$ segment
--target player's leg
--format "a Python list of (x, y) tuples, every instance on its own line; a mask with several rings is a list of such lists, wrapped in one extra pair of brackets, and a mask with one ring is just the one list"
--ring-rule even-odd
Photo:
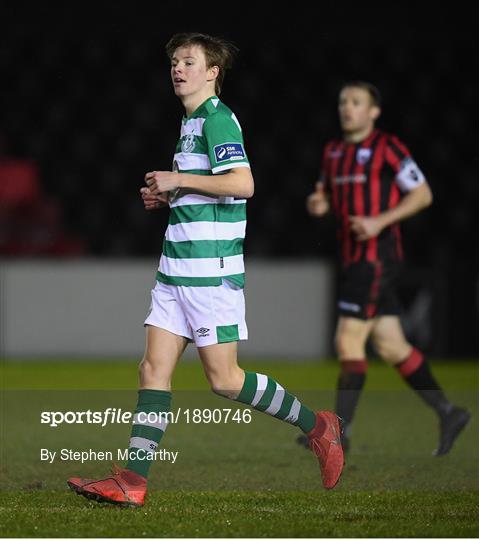
[(316, 416), (314, 412), (299, 401), (296, 397), (289, 393), (278, 383), (273, 379), (265, 375), (253, 372), (246, 372), (237, 365), (237, 341), (198, 348), (205, 372), (207, 378), (213, 391), (218, 394), (233, 400), (242, 402), (258, 410), (299, 427), (303, 432), (308, 433), (313, 429), (316, 423)]
[(327, 411), (315, 413), (307, 407), (275, 381), (265, 375), (251, 372), (246, 373), (237, 365), (237, 341), (247, 339), (247, 328), (245, 318), (245, 300), (242, 288), (224, 279), (222, 285), (213, 287), (179, 287), (179, 296), (183, 310), (186, 315), (208, 379), (213, 390), (222, 396), (242, 402), (279, 419), (300, 427), (308, 435), (313, 452), (317, 455), (320, 462), (324, 486), (331, 489), (337, 483), (343, 467), (343, 452), (339, 442), (340, 432), (339, 420), (335, 414)]
[(271, 377), (253, 372), (246, 372), (237, 365), (237, 341), (198, 347), (206, 375), (213, 391), (225, 397), (248, 405), (269, 415), (299, 427), (309, 437), (311, 448), (318, 458), (320, 464), (324, 487), (333, 488), (339, 479), (344, 463), (343, 454), (340, 443), (340, 427), (337, 416), (333, 412), (325, 411), (316, 413), (305, 405)]
[(395, 315), (382, 315), (376, 318), (371, 334), (371, 341), (378, 355), (387, 363), (398, 368), (411, 354), (414, 348), (407, 340), (404, 334), (401, 326), (399, 317)]
[(405, 337), (398, 316), (381, 316), (376, 319), (371, 334), (372, 342), (378, 354), (389, 364), (395, 367), (408, 385), (413, 389), (424, 402), (434, 409), (440, 419), (440, 440), (434, 455), (443, 455), (449, 452), (457, 436), (469, 421), (470, 413), (463, 408), (457, 407), (450, 403), (436, 379), (432, 373), (430, 367), (423, 354), (409, 343)]
[(146, 325), (146, 348), (139, 370), (140, 386), (137, 405), (135, 411), (129, 447), (129, 458), (126, 469), (147, 478), (152, 461), (144, 458), (146, 453), (151, 453), (155, 451), (166, 429), (168, 414), (171, 409), (171, 379), (178, 360), (186, 348), (187, 342), (186, 338), (159, 327)]
[[(339, 277), (339, 294), (338, 307), (339, 317), (336, 329), (335, 340), (335, 346), (340, 365), (340, 370), (338, 378), (335, 408), (335, 412), (342, 418), (344, 427), (341, 439), (344, 451), (348, 451), (350, 446), (350, 436), (351, 425), (366, 378), (367, 367), (366, 344), (370, 332), (377, 307), (377, 297), (379, 288), (380, 272), (380, 267), (367, 262), (363, 261), (342, 268)], [(301, 436), (296, 439), (299, 444), (306, 445), (305, 437)]]
[(341, 316), (338, 321), (335, 339), (336, 350), (340, 365), (340, 373), (338, 378), (335, 411), (344, 421), (343, 443), (344, 449), (348, 451), (351, 425), (366, 378), (367, 369), (366, 350), (366, 343), (372, 328), (373, 320), (365, 320), (358, 318)]
[(129, 458), (126, 469), (135, 473), (146, 479), (152, 461), (144, 458), (146, 453), (151, 453), (155, 451), (163, 435), (167, 425), (166, 419), (171, 407), (171, 379), (178, 360), (184, 351), (192, 334), (177, 298), (177, 288), (158, 282), (151, 293), (151, 304), (149, 313), (145, 321), (146, 335), (145, 353), (141, 362), (139, 372), (140, 385), (129, 447)]
[(366, 261), (362, 261), (342, 268), (339, 277), (339, 288), (338, 307), (339, 317), (336, 329), (335, 340), (335, 346), (340, 365), (340, 372), (338, 377), (335, 410), (345, 423), (342, 439), (344, 450), (349, 450), (349, 437), (352, 423), (361, 393), (365, 383), (367, 370), (366, 343), (373, 324), (373, 319), (376, 313), (381, 270), (380, 262), (376, 265)]
[[(335, 405), (335, 412), (343, 420), (343, 430), (341, 438), (343, 449), (346, 453), (350, 446), (350, 435), (351, 425), (366, 378), (367, 370), (366, 343), (373, 324), (372, 320), (365, 320), (358, 318), (340, 316), (336, 327), (335, 342), (336, 350), (340, 365), (340, 372), (338, 378)], [(306, 447), (308, 440), (303, 436), (299, 436), (297, 442)]]
[(167, 425), (166, 413), (170, 412), (171, 400), (171, 378), (177, 362), (187, 343), (186, 339), (163, 329), (147, 325), (146, 334), (146, 350), (140, 366), (140, 386), (129, 445), (129, 458), (125, 469), (115, 467), (112, 475), (97, 481), (92, 479), (78, 478), (69, 478), (68, 485), (76, 492), (88, 498), (101, 502), (109, 502), (127, 506), (142, 506), (146, 495), (148, 473), (152, 461), (147, 455), (154, 453), (163, 435)]
[(299, 401), (286, 391), (273, 380), (261, 374), (251, 373), (246, 374), (237, 364), (237, 341), (247, 338), (247, 329), (245, 319), (245, 303), (243, 290), (225, 279), (221, 286), (213, 287), (181, 287), (179, 292), (183, 309), (193, 330), (193, 337), (197, 346), (208, 379), (214, 391), (229, 398), (239, 400), (261, 410), (297, 425), (306, 433), (314, 428), (316, 417), (313, 411), (301, 405)]
[(140, 365), (140, 386), (137, 405), (134, 415), (129, 447), (129, 458), (125, 469), (114, 468), (113, 475), (99, 480), (75, 477), (68, 480), (70, 488), (88, 498), (102, 502), (106, 501), (124, 506), (141, 506), (145, 499), (148, 473), (152, 460), (148, 458), (156, 449), (164, 433), (167, 423), (167, 414), (170, 410), (171, 402), (171, 379), (178, 360), (187, 345), (187, 339), (192, 337), (184, 316), (175, 298), (174, 289), (159, 283), (152, 292), (152, 303), (150, 312), (145, 322), (146, 330), (146, 346), (144, 356)]

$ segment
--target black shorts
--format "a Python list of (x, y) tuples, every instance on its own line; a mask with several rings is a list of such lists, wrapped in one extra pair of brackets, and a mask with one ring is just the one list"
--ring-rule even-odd
[(386, 263), (379, 261), (373, 263), (362, 261), (343, 268), (340, 272), (339, 286), (338, 309), (340, 316), (359, 318), (365, 320), (384, 315), (399, 315), (400, 311), (399, 301), (397, 295), (397, 285), (401, 269), (401, 263)]

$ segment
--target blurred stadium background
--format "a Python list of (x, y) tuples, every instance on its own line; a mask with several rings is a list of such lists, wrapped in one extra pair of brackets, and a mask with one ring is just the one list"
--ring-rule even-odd
[[(234, 69), (227, 75), (222, 99), (234, 109), (242, 124), (256, 182), (256, 196), (250, 201), (246, 252), (250, 279), (247, 290), (252, 343), (243, 349), (247, 355), (315, 357), (332, 353), (335, 236), (332, 220), (314, 221), (305, 214), (304, 201), (316, 178), (322, 145), (338, 132), (335, 96), (342, 81), (357, 78), (373, 81), (384, 94), (384, 111), (379, 126), (400, 136), (407, 143), (431, 184), (436, 201), (430, 210), (404, 224), (407, 267), (403, 280), (404, 322), (411, 339), (430, 354), (443, 357), (477, 357), (479, 346), (479, 244), (477, 240), (479, 195), (476, 106), (479, 45), (466, 11), (403, 5), (376, 12), (371, 7), (326, 4), (313, 8), (279, 8), (274, 2), (255, 6), (222, 3), (211, 7), (169, 2), (102, 2), (90, 8), (87, 4), (17, 3), (3, 4), (0, 37), (0, 67), (3, 79), (0, 118), (0, 254), (2, 294), (2, 352), (7, 356), (53, 354), (142, 354), (142, 320), (161, 245), (168, 212), (145, 213), (138, 195), (146, 170), (169, 169), (183, 109), (171, 90), (164, 43), (176, 31), (204, 31), (231, 39), (241, 48)], [(304, 332), (295, 336), (295, 320), (305, 320)]]

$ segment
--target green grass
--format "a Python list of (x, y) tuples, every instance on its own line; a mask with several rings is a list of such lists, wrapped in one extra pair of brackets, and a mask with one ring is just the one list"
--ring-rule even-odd
[[(58, 461), (51, 465), (39, 460), (39, 448), (59, 449), (64, 448), (106, 450), (124, 448), (129, 436), (129, 426), (64, 425), (54, 428), (40, 424), (40, 410), (103, 410), (109, 406), (130, 410), (135, 406), (136, 364), (128, 362), (58, 361), (3, 362), (0, 371), (3, 391), (0, 454), (0, 535), (12, 537), (337, 537), (475, 537), (479, 535), (479, 436), (474, 420), (458, 440), (451, 454), (442, 458), (430, 457), (437, 438), (437, 419), (402, 382), (395, 372), (379, 363), (372, 363), (353, 429), (353, 446), (340, 484), (332, 492), (323, 491), (316, 459), (295, 444), (297, 429), (254, 411), (251, 423), (218, 425), (177, 423), (169, 426), (163, 448), (179, 452), (177, 463), (153, 463), (148, 504), (140, 509), (124, 509), (93, 503), (66, 490), (65, 480), (69, 475), (103, 476), (110, 463)], [(249, 361), (243, 367), (271, 375), (313, 407), (332, 407), (337, 369), (336, 363), (285, 363)], [(245, 408), (209, 393), (198, 362), (181, 363), (175, 375), (174, 408)], [(479, 412), (477, 364), (470, 362), (435, 362), (432, 367), (453, 401), (467, 406), (477, 418)]]
[(129, 510), (88, 502), (80, 498), (56, 492), (17, 493), (0, 498), (3, 509), (7, 503), (11, 512), (1, 520), (7, 536), (115, 537), (333, 537), (477, 537), (477, 493), (461, 492), (451, 494), (424, 492), (420, 494), (406, 491), (385, 494), (380, 492), (366, 492), (319, 494), (287, 491), (281, 492), (178, 492), (153, 493), (143, 509)]

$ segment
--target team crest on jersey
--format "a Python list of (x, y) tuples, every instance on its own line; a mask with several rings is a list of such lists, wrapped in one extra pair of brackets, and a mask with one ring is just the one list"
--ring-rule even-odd
[(357, 152), (356, 159), (359, 164), (363, 165), (368, 162), (372, 154), (372, 150), (369, 148), (359, 148)]
[(195, 141), (193, 132), (184, 136), (181, 147), (183, 153), (188, 153), (192, 152), (195, 146)]

